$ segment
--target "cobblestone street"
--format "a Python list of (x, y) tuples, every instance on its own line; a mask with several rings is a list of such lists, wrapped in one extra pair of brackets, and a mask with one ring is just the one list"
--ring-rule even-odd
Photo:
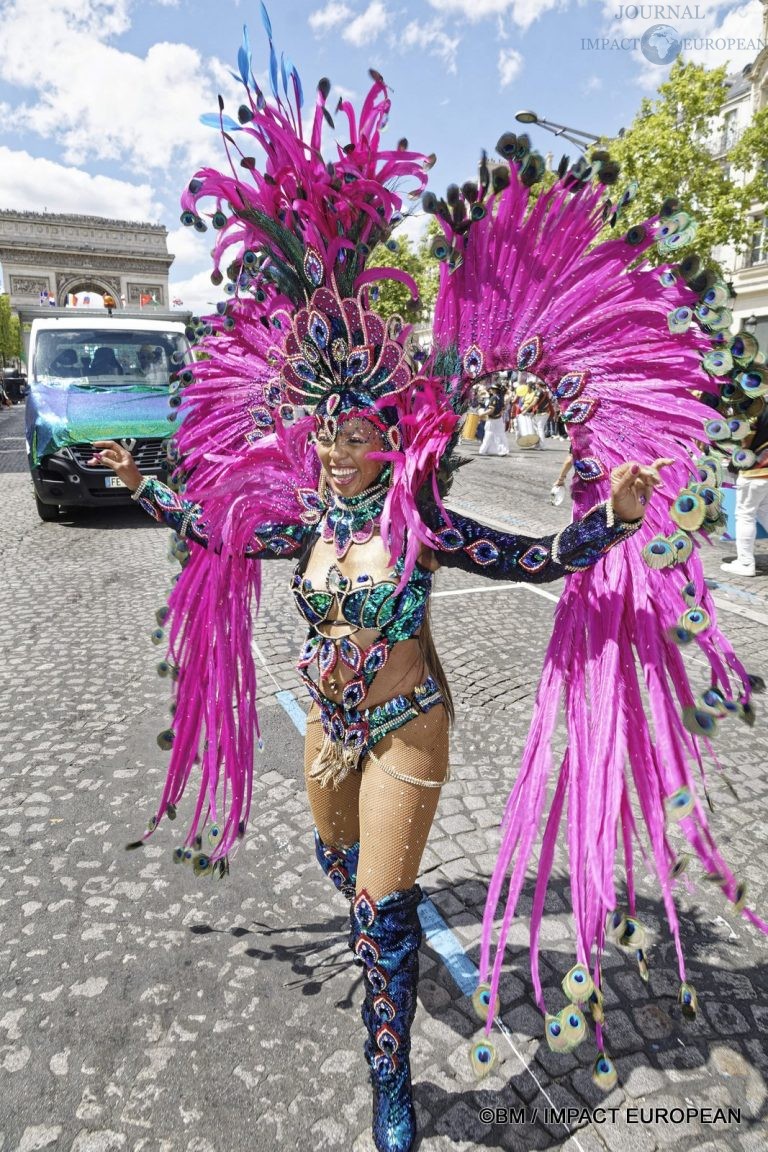
[[(0, 456), (5, 508), (2, 556), (2, 712), (0, 716), (0, 1152), (265, 1152), (288, 1149), (371, 1152), (370, 1093), (362, 1051), (361, 978), (346, 949), (347, 908), (317, 867), (303, 783), (301, 736), (275, 696), (283, 690), (304, 698), (293, 663), (305, 631), (289, 599), (289, 562), (265, 563), (262, 610), (257, 628), (265, 750), (259, 761), (250, 832), (225, 883), (198, 877), (171, 862), (187, 809), (140, 852), (123, 851), (143, 830), (160, 790), (166, 763), (155, 736), (168, 725), (167, 683), (155, 674), (161, 652), (149, 639), (175, 567), (166, 560), (167, 532), (137, 511), (83, 512), (48, 525), (37, 519), (23, 452), (23, 410), (0, 411)], [(641, 868), (637, 878), (639, 917), (652, 933), (649, 984), (616, 948), (605, 954), (606, 1043), (617, 1064), (620, 1084), (606, 1097), (593, 1086), (594, 1038), (567, 1056), (549, 1052), (531, 990), (527, 953), (531, 884), (512, 932), (501, 994), (506, 1035), (494, 1034), (499, 1061), (487, 1080), (475, 1082), (467, 1052), (481, 1032), (469, 998), (457, 987), (439, 952), (424, 940), (412, 1057), (420, 1152), (454, 1152), (474, 1148), (595, 1152), (676, 1148), (683, 1152), (761, 1152), (768, 1143), (768, 942), (694, 872), (677, 894), (690, 980), (699, 992), (700, 1014), (694, 1024), (682, 1021), (677, 1004), (677, 962), (656, 887)], [(437, 579), (432, 628), (457, 704), (450, 783), (444, 788), (419, 881), (475, 966), (487, 882), (498, 846), (498, 823), (519, 762), (560, 585), (509, 587), (446, 569)], [(722, 726), (716, 749), (729, 783), (711, 771), (712, 829), (727, 860), (749, 886), (748, 905), (768, 917), (768, 697), (758, 697), (756, 727)], [(570, 506), (550, 507), (547, 495), (564, 457), (564, 444), (550, 441), (544, 449), (476, 459), (458, 474), (451, 503), (466, 514), (530, 535), (552, 532), (570, 520)], [(719, 571), (735, 547), (718, 541), (704, 552), (707, 575), (723, 580), (716, 594), (721, 623), (750, 671), (768, 680), (768, 541), (758, 546), (758, 577), (741, 580)], [(542, 933), (542, 973), (546, 993), (573, 964), (566, 856), (560, 854)], [(683, 1125), (658, 1118), (675, 1107), (693, 1110)], [(507, 1122), (483, 1123), (480, 1110), (508, 1109)], [(741, 1111), (711, 1123), (704, 1117), (729, 1108)], [(632, 1122), (638, 1108), (654, 1109), (651, 1120)], [(572, 1107), (570, 1126), (557, 1114)]]

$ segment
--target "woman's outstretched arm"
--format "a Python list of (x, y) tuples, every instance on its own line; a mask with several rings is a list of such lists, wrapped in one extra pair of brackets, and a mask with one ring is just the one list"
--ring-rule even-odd
[(449, 513), (450, 523), (446, 523), (434, 503), (422, 511), (423, 518), (441, 542), (436, 559), (443, 566), (456, 567), (497, 579), (533, 582), (547, 582), (592, 566), (611, 548), (627, 539), (642, 526), (647, 500), (660, 482), (658, 470), (668, 462), (660, 459), (647, 469), (627, 463), (612, 472), (612, 495), (610, 501), (598, 505), (585, 516), (569, 525), (558, 533), (539, 538), (501, 532), (454, 513)]
[[(182, 539), (188, 539), (207, 548), (209, 540), (202, 507), (186, 499), (158, 479), (142, 476), (128, 450), (113, 441), (96, 441), (94, 445), (95, 453), (90, 463), (100, 463), (109, 466), (132, 492), (132, 497), (142, 509), (159, 522), (164, 522), (174, 529)], [(260, 526), (245, 549), (245, 556), (263, 559), (292, 557), (300, 554), (313, 527), (301, 524), (281, 525), (268, 523)]]

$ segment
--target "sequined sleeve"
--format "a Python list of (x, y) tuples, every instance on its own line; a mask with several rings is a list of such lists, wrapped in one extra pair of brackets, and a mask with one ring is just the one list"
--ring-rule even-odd
[(470, 519), (451, 512), (449, 527), (441, 520), (437, 507), (425, 514), (425, 520), (439, 538), (441, 546), (436, 556), (441, 565), (479, 573), (495, 579), (534, 582), (547, 582), (594, 565), (609, 549), (627, 539), (641, 526), (642, 520), (624, 522), (615, 517), (609, 503), (598, 505), (580, 520), (575, 521), (557, 534), (538, 539), (499, 532)]
[[(156, 478), (145, 477), (132, 496), (142, 509), (159, 522), (164, 522), (174, 529), (182, 539), (190, 539), (206, 548), (209, 540), (201, 506), (184, 498)], [(265, 524), (255, 533), (244, 555), (261, 559), (294, 557), (299, 555), (308, 536), (314, 529), (305, 525), (279, 525)]]

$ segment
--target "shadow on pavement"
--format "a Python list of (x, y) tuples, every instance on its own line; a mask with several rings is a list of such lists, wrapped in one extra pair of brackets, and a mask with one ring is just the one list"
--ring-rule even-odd
[[(638, 897), (637, 916), (657, 942), (649, 949), (650, 983), (642, 981), (636, 963), (617, 947), (606, 950), (603, 981), (606, 1017), (605, 1042), (619, 1072), (619, 1085), (607, 1095), (593, 1085), (590, 1071), (597, 1052), (592, 1034), (575, 1053), (553, 1054), (543, 1041), (540, 1014), (532, 998), (526, 951), (510, 949), (502, 983), (502, 1018), (536, 1079), (509, 1051), (504, 1037), (495, 1031), (493, 1041), (505, 1062), (489, 1083), (466, 1088), (460, 1073), (450, 1089), (422, 1077), (414, 1061), (414, 1098), (420, 1113), (420, 1140), (437, 1136), (456, 1143), (527, 1150), (561, 1147), (569, 1134), (545, 1109), (571, 1107), (592, 1114), (596, 1108), (616, 1109), (621, 1115), (639, 1099), (644, 1107), (740, 1108), (739, 1125), (669, 1124), (652, 1128), (650, 1134), (685, 1152), (692, 1152), (706, 1144), (761, 1129), (768, 1115), (765, 1082), (768, 1060), (762, 1032), (768, 1027), (768, 964), (738, 966), (738, 947), (713, 891), (711, 921), (690, 910), (680, 915), (682, 941), (687, 963), (687, 978), (699, 994), (699, 1013), (694, 1023), (683, 1021), (677, 1002), (679, 978), (673, 940), (665, 938), (663, 903)], [(256, 938), (244, 954), (253, 960), (286, 964), (295, 978), (287, 985), (315, 997), (329, 980), (348, 970), (349, 992), (336, 1006), (357, 1011), (362, 998), (361, 971), (352, 964), (347, 948), (348, 920), (344, 915), (326, 921), (229, 929), (229, 935)], [(469, 1047), (482, 1030), (468, 999), (459, 993), (441, 959), (426, 941), (422, 944), (421, 1006), (429, 1018), (456, 1035), (456, 1047), (440, 1052), (440, 1042), (431, 1042), (435, 1058), (456, 1068), (469, 1061)], [(542, 983), (550, 1011), (565, 1006), (560, 980), (573, 961), (563, 951), (541, 950)], [(486, 1125), (478, 1118), (482, 1109), (508, 1111), (507, 1123)], [(570, 890), (562, 877), (551, 885), (560, 907), (566, 906)], [(199, 922), (188, 929), (194, 935), (207, 935), (221, 930)], [(425, 991), (427, 980), (442, 989), (442, 999)], [(466, 912), (480, 919), (477, 904), (466, 906)], [(479, 949), (474, 945), (467, 954), (477, 965)], [(463, 884), (450, 891), (461, 901)], [(586, 1122), (582, 1116), (571, 1131), (578, 1132)], [(649, 1125), (633, 1129), (647, 1138)], [(624, 1084), (636, 1076), (631, 1095)], [(468, 882), (476, 896), (479, 879)], [(518, 975), (517, 956), (527, 969)], [(733, 948), (736, 964), (724, 954)], [(749, 1018), (754, 1004), (757, 1026)], [(293, 933), (302, 939), (292, 945)]]

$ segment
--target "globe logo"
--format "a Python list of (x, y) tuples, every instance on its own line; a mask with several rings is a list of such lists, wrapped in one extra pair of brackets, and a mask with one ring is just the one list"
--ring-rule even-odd
[(643, 54), (650, 63), (658, 65), (671, 65), (680, 53), (682, 46), (681, 38), (673, 27), (663, 24), (656, 24), (647, 29), (641, 38), (640, 47)]

